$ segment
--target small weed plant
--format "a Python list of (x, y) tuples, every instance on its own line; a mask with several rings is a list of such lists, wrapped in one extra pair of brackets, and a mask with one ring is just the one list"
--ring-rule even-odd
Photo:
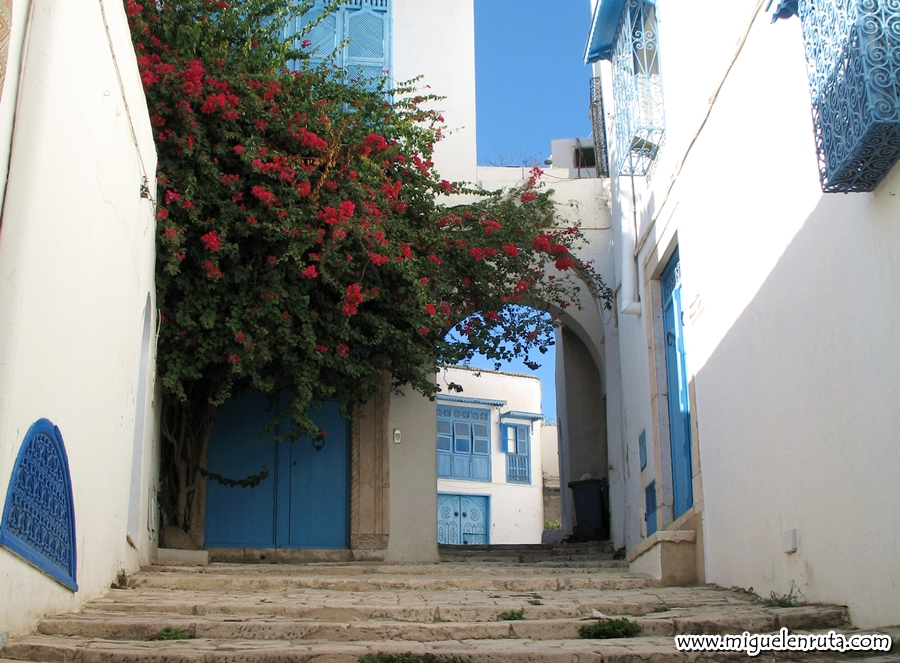
[(163, 629), (150, 635), (147, 640), (151, 641), (164, 640), (181, 640), (192, 639), (193, 637), (183, 630), (181, 629), (169, 627), (164, 627)]
[(807, 604), (805, 598), (800, 590), (792, 580), (789, 592), (785, 594), (779, 594), (774, 591), (770, 592), (770, 597), (767, 599), (761, 599), (763, 604), (767, 607), (777, 607), (781, 608), (792, 607), (796, 607)]
[(546, 520), (544, 524), (544, 530), (561, 530), (561, 519), (557, 519), (555, 520)]
[(120, 569), (117, 574), (116, 579), (111, 585), (111, 589), (127, 589), (127, 574), (124, 569)]
[(586, 624), (579, 628), (579, 634), (582, 638), (597, 639), (627, 638), (636, 636), (640, 633), (641, 629), (637, 623), (626, 618), (620, 618), (616, 619), (600, 619), (596, 623)]
[(498, 617), (498, 621), (509, 621), (524, 620), (524, 608), (517, 610), (509, 610), (501, 613)]

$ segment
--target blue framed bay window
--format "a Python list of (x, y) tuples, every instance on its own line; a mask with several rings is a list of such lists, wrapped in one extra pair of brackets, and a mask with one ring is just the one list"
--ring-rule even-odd
[(437, 407), (437, 477), (442, 478), (481, 481), (491, 481), (491, 410), (439, 403)]
[(530, 424), (515, 424), (503, 423), (501, 427), (502, 448), (506, 455), (506, 479), (508, 483), (531, 484), (531, 478), (530, 470), (531, 462)]
[(320, 17), (328, 4), (328, 0), (314, 0), (313, 4), (305, 13), (290, 20), (287, 29), (287, 36), (298, 34), (296, 46), (300, 50), (305, 39), (310, 42), (304, 50), (311, 54), (313, 63), (319, 63), (333, 59), (334, 63), (347, 79), (364, 79), (372, 90), (391, 67), (391, 4), (391, 0), (346, 0), (332, 13), (324, 17), (306, 34), (301, 34), (305, 27)]

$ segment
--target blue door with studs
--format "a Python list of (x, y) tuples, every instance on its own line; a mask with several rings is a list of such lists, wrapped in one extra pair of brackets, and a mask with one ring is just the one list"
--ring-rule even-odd
[(678, 518), (693, 505), (692, 487), (691, 434), (690, 404), (684, 342), (681, 273), (679, 253), (677, 249), (661, 275), (665, 342), (669, 424), (672, 462), (673, 503), (673, 518)]
[(310, 410), (310, 418), (327, 433), (323, 439), (314, 441), (308, 437), (272, 442), (275, 436), (288, 430), (289, 422), (283, 421), (274, 432), (259, 433), (273, 418), (277, 408), (271, 408), (267, 398), (258, 392), (248, 392), (226, 402), (218, 408), (209, 443), (208, 468), (210, 473), (237, 480), (253, 475), (264, 476), (256, 486), (225, 485), (211, 478), (207, 482), (205, 545), (209, 548), (349, 548), (349, 443), (347, 421), (339, 415), (337, 401), (327, 401), (319, 410)]
[(454, 494), (438, 494), (438, 543), (450, 545), (483, 545), (489, 543), (489, 500), (487, 496), (460, 495)]

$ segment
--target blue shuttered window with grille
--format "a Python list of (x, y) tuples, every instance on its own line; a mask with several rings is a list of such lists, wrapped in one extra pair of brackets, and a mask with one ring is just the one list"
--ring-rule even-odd
[(507, 482), (512, 483), (531, 484), (530, 471), (531, 460), (530, 451), (530, 426), (518, 424), (502, 424), (501, 429), (501, 435), (503, 450), (506, 454)]
[(491, 418), (489, 410), (439, 404), (437, 408), (437, 474), (439, 478), (465, 479), (479, 481), (491, 481), (490, 453), (491, 449), (490, 438)]
[[(391, 2), (387, 0), (348, 0), (340, 5), (336, 11), (322, 18), (322, 14), (327, 4), (326, 0), (315, 0), (310, 9), (302, 15), (292, 19), (288, 26), (288, 36), (297, 35), (296, 46), (311, 54), (313, 63), (331, 61), (347, 80), (365, 80), (370, 88), (376, 87), (382, 76), (390, 72), (391, 60)], [(306, 33), (302, 32), (311, 24), (315, 25)], [(308, 40), (307, 47), (301, 47)]]
[(655, 3), (648, 0), (628, 0), (615, 40), (611, 57), (613, 72), (617, 169), (620, 176), (649, 175), (665, 134), (665, 124), (659, 55), (656, 10)]

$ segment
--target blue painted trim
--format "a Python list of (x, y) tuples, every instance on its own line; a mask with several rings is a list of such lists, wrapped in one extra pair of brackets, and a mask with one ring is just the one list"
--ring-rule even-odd
[[(780, 0), (773, 12), (772, 20), (773, 24), (777, 19), (786, 19), (792, 16), (798, 16), (798, 0)], [(774, 0), (770, 0), (766, 10), (771, 8)]]
[(592, 64), (602, 59), (609, 60), (610, 58), (617, 31), (627, 0), (598, 0), (593, 15), (583, 58), (585, 64)]
[(532, 413), (520, 411), (508, 411), (500, 415), (500, 419), (519, 419), (531, 421), (536, 421), (541, 420), (545, 417), (540, 413)]
[[(76, 579), (77, 571), (77, 551), (74, 504), (67, 455), (61, 432), (49, 419), (42, 418), (35, 422), (29, 429), (19, 450), (8, 487), (2, 521), (0, 521), (0, 544), (24, 560), (74, 592), (79, 591)], [(45, 509), (49, 506), (57, 506), (57, 512), (49, 514), (48, 521), (59, 526), (55, 543), (64, 546), (65, 566), (60, 565), (27, 540), (10, 530), (9, 522), (13, 501), (18, 495), (16, 489), (20, 472), (35, 438), (40, 435), (48, 437), (55, 458), (48, 457), (40, 459), (50, 462), (58, 461), (60, 465), (60, 475), (63, 505), (38, 505)], [(57, 517), (54, 523), (53, 515)]]
[(447, 395), (438, 394), (435, 400), (450, 402), (474, 404), (500, 407), (505, 406), (507, 402), (503, 400), (497, 400), (466, 397)]

